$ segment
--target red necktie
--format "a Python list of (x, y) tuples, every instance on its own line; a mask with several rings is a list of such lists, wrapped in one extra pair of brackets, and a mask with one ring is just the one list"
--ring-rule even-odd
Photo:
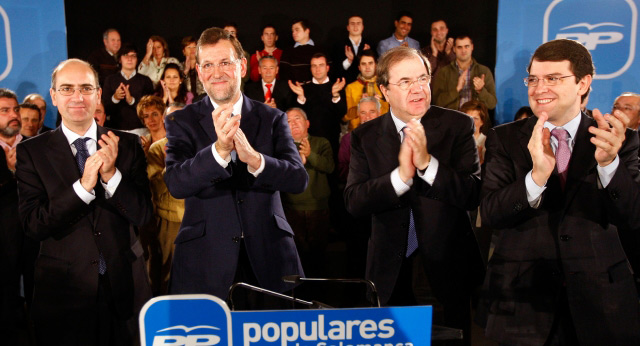
[(265, 101), (267, 101), (272, 98), (272, 93), (271, 89), (272, 85), (271, 83), (269, 83), (265, 84), (267, 91), (265, 94)]

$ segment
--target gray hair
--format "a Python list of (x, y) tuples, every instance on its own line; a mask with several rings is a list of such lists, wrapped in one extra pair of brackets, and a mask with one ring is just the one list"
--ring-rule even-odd
[(376, 108), (378, 112), (380, 112), (381, 106), (381, 105), (378, 99), (374, 96), (370, 96), (361, 98), (358, 103), (357, 108), (358, 113), (360, 110), (360, 106), (362, 103), (369, 102), (373, 102), (376, 104)]
[(308, 120), (308, 118), (306, 112), (302, 109), (298, 107), (291, 107), (293, 108), (289, 108), (286, 112), (287, 116), (291, 111), (297, 111), (301, 113), (301, 115), (306, 119), (304, 120)]

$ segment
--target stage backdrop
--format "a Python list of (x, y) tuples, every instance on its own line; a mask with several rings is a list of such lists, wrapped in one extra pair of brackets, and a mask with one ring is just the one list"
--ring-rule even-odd
[(528, 106), (527, 90), (523, 83), (529, 59), (539, 45), (552, 39), (563, 38), (577, 40), (586, 46), (592, 54), (596, 72), (588, 105), (589, 109), (597, 108), (604, 112), (610, 112), (615, 97), (625, 91), (640, 92), (640, 64), (637, 45), (638, 21), (638, 0), (531, 0), (527, 1), (499, 1), (496, 78), (498, 105), (496, 115), (496, 123), (512, 122), (514, 113), (522, 106)]
[(64, 4), (63, 0), (2, 0), (0, 6), (0, 87), (8, 88), (16, 92), (20, 103), (27, 94), (38, 93), (44, 96), (47, 102), (47, 114), (44, 123), (51, 128), (55, 126), (56, 109), (51, 104), (49, 93), (51, 72), (58, 63), (67, 58), (66, 34)]

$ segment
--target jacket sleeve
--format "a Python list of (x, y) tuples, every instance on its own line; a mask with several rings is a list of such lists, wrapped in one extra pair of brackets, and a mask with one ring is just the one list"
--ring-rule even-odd
[(478, 96), (478, 100), (482, 102), (486, 105), (488, 109), (493, 109), (496, 107), (497, 101), (495, 89), (495, 82), (492, 74), (490, 70), (484, 66), (481, 67), (483, 68), (479, 69), (480, 73), (477, 77), (480, 77), (483, 73), (485, 76), (485, 80), (484, 78), (485, 85), (483, 89), (479, 92), (475, 92)]

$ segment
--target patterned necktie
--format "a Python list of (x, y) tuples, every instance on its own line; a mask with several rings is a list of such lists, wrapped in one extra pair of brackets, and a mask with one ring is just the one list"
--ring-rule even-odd
[[(85, 165), (88, 158), (89, 154), (86, 144), (86, 142), (91, 139), (87, 137), (80, 137), (73, 142), (77, 152), (75, 157), (81, 176), (83, 175)], [(101, 251), (99, 253), (98, 270), (99, 274), (104, 275), (106, 272), (106, 262)]]
[(558, 143), (555, 155), (556, 157), (556, 164), (557, 170), (561, 178), (562, 187), (564, 188), (566, 182), (568, 170), (571, 154), (567, 140), (568, 136), (568, 132), (564, 128), (560, 127), (557, 127), (551, 131), (551, 135), (557, 139)]
[[(415, 223), (412, 209), (410, 209), (409, 222), (407, 243), (406, 258), (412, 255), (418, 247), (418, 241), (416, 231)], [(402, 142), (407, 134), (404, 133), (406, 126), (402, 128), (400, 136)]]
[(269, 83), (265, 84), (267, 91), (265, 94), (265, 101), (267, 101), (272, 98), (272, 93), (271, 89), (272, 85), (271, 83)]
[(89, 153), (87, 149), (86, 142), (91, 139), (87, 137), (80, 137), (73, 142), (77, 152), (75, 157), (81, 176), (83, 175), (85, 164), (89, 156)]

